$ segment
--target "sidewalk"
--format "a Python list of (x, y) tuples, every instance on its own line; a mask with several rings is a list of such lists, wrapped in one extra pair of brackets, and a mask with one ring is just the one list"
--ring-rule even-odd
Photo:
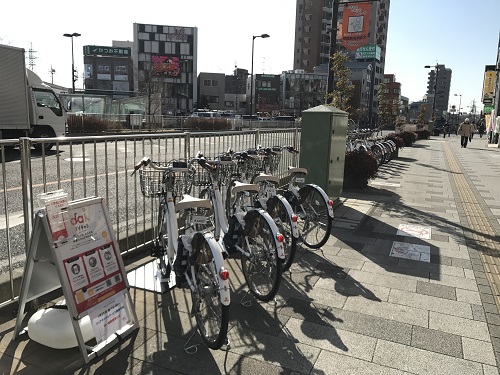
[[(0, 373), (39, 374), (67, 373), (146, 374), (403, 374), (498, 374), (497, 362), (500, 351), (500, 316), (497, 308), (500, 285), (499, 265), (500, 203), (497, 193), (500, 170), (500, 150), (487, 147), (486, 140), (476, 136), (466, 149), (460, 149), (460, 137), (452, 135), (448, 138), (430, 137), (402, 150), (399, 158), (382, 167), (378, 177), (365, 190), (346, 190), (336, 211), (332, 236), (322, 250), (300, 250), (291, 271), (284, 276), (276, 303), (259, 303), (249, 296), (253, 306), (244, 308), (239, 302), (246, 292), (240, 264), (233, 260), (229, 262), (233, 289), (228, 350), (211, 351), (199, 344), (197, 354), (187, 355), (182, 348), (190, 334), (196, 329), (194, 320), (189, 317), (190, 294), (180, 289), (164, 295), (140, 288), (131, 289), (141, 327), (138, 332), (116, 349), (84, 369), (78, 369), (79, 352), (75, 349), (58, 351), (46, 348), (26, 338), (11, 342), (15, 313), (0, 310)], [(149, 258), (127, 267), (138, 280), (144, 269), (139, 266)], [(196, 333), (193, 340), (202, 342)]]

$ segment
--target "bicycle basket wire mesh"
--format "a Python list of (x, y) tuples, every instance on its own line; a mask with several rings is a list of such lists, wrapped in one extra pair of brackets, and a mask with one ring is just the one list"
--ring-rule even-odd
[(281, 152), (275, 152), (275, 154), (266, 155), (263, 162), (264, 166), (264, 170), (268, 170), (271, 174), (277, 173), (278, 171), (281, 158)]
[(173, 197), (180, 197), (184, 194), (190, 194), (193, 186), (194, 177), (196, 172), (192, 165), (188, 167), (185, 160), (174, 160), (170, 162), (169, 161), (169, 165), (175, 165), (175, 163), (184, 163), (183, 168), (187, 168), (185, 170), (169, 171), (171, 172), (166, 173), (165, 180), (167, 184), (167, 188), (173, 192)]
[(193, 186), (207, 186), (211, 184), (210, 172), (208, 171), (204, 168), (197, 162), (193, 162), (190, 166), (190, 168), (193, 172)]
[[(150, 167), (145, 167), (139, 170), (140, 186), (142, 195), (147, 198), (155, 196), (162, 192), (163, 180), (163, 171), (159, 171), (154, 169)], [(166, 163), (161, 163), (155, 162), (155, 165), (166, 166)]]

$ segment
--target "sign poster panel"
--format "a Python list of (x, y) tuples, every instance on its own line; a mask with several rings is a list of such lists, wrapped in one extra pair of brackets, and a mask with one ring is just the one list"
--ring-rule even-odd
[(61, 190), (58, 190), (50, 193), (44, 193), (39, 196), (39, 200), (45, 207), (47, 217), (53, 241), (62, 241), (69, 237), (64, 218), (63, 212), (66, 212), (68, 208), (68, 195)]
[(125, 279), (119, 264), (117, 249), (115, 248), (106, 219), (101, 202), (89, 205), (70, 208), (67, 212), (63, 213), (68, 234), (67, 240), (55, 242), (55, 252), (62, 263), (64, 272), (66, 276), (78, 314), (80, 314), (121, 291), (126, 289)]
[(342, 35), (342, 45), (346, 48), (353, 51), (366, 44), (367, 44), (368, 38), (371, 3), (352, 3), (344, 6), (343, 14)]
[(119, 293), (89, 310), (89, 315), (96, 340), (98, 344), (104, 341), (114, 333), (126, 326), (129, 321), (129, 313), (125, 303), (124, 293)]

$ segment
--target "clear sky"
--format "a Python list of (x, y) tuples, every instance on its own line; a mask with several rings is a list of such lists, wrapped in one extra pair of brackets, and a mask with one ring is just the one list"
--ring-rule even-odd
[[(235, 66), (250, 70), (252, 35), (269, 34), (271, 38), (255, 40), (254, 73), (268, 73), (277, 74), (293, 68), (294, 28), (296, 0), (253, 0), (249, 2), (231, 0), (133, 1), (118, 2), (87, 0), (83, 2), (58, 2), (51, 4), (39, 1), (6, 1), (0, 13), (0, 43), (37, 51), (36, 70), (43, 80), (50, 82), (49, 68), (55, 68), (54, 83), (71, 87), (71, 42), (61, 34), (77, 32), (83, 35), (74, 39), (75, 64), (80, 76), (83, 72), (82, 46), (87, 45), (111, 45), (112, 40), (133, 40), (133, 22), (166, 25), (198, 27), (198, 72), (218, 72), (231, 74)], [(391, 0), (385, 72), (395, 74), (402, 87), (402, 94), (412, 101), (421, 100), (426, 91), (428, 69), (424, 65), (444, 64), (453, 70), (449, 105), (459, 104), (459, 97), (453, 94), (462, 94), (462, 108), (465, 112), (475, 98), (480, 109), (485, 65), (493, 65), (496, 60), (500, 27), (500, 0), (417, 0)], [(75, 87), (82, 87), (81, 77)]]

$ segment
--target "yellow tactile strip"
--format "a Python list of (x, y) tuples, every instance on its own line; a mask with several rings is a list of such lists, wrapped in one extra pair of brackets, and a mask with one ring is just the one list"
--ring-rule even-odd
[(496, 233), (490, 224), (460, 168), (457, 159), (447, 144), (445, 142), (443, 145), (448, 164), (453, 176), (468, 223), (472, 233), (472, 239), (482, 246), (483, 251), (478, 252), (483, 264), (497, 306), (500, 311), (500, 244), (494, 240)]

